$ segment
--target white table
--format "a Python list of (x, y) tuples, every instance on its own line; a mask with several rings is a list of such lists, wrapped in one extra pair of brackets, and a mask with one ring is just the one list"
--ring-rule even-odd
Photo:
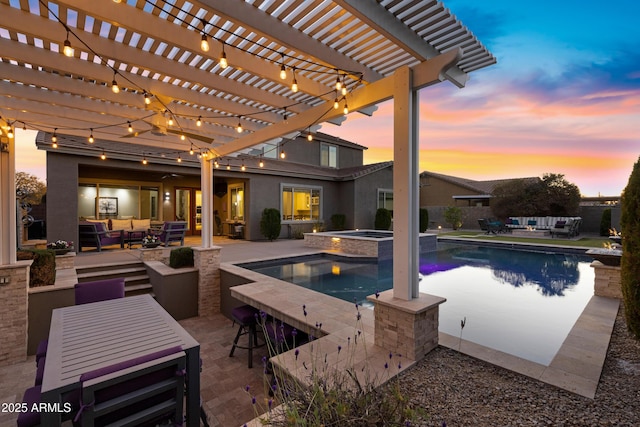
[[(200, 390), (200, 345), (149, 295), (140, 295), (88, 304), (65, 307), (53, 310), (42, 388), (42, 402), (56, 403), (61, 401), (62, 394), (79, 387), (79, 377), (83, 373), (175, 346), (179, 345), (187, 354), (187, 399), (186, 404), (187, 426), (199, 426)], [(42, 416), (42, 425), (53, 426), (60, 424), (61, 413), (45, 412)]]

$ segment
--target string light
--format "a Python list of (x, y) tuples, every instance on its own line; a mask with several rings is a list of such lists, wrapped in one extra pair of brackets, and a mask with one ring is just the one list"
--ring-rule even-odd
[(102, 160), (106, 160), (106, 155), (103, 149), (101, 156), (100, 157)]
[(339, 107), (339, 102), (337, 96), (336, 95), (336, 99), (335, 97), (333, 108), (335, 109), (338, 109)]
[(183, 142), (186, 138), (184, 134), (181, 134), (180, 137), (180, 138)]
[(229, 170), (231, 169), (231, 167), (229, 163), (229, 161), (227, 161), (226, 169)]
[(13, 127), (11, 126), (10, 125), (7, 133), (8, 138), (10, 138), (10, 139), (14, 137)]
[(51, 139), (52, 142), (55, 143), (57, 142), (57, 138), (56, 131), (57, 133), (57, 128), (55, 128)]
[(128, 131), (129, 133), (133, 133), (133, 128), (130, 121), (127, 122), (128, 126)]
[(120, 89), (117, 82), (115, 78), (116, 78), (116, 74), (114, 71), (114, 77), (112, 83), (112, 87), (111, 85), (112, 92), (116, 94), (120, 92)]
[(196, 122), (196, 126), (199, 127), (201, 127), (202, 123), (201, 116), (199, 116)]
[(63, 54), (68, 57), (73, 57), (74, 55), (74, 49), (71, 45), (70, 41), (69, 40), (69, 31), (67, 28), (67, 36), (63, 44)]
[(340, 81), (340, 76), (339, 73), (336, 79), (336, 83), (335, 86), (337, 91), (341, 90), (342, 86), (341, 79)]
[(58, 146), (57, 142), (53, 141), (52, 146), (53, 149), (58, 148)]
[(143, 152), (143, 156), (142, 163), (143, 165), (147, 165), (148, 163), (148, 162), (145, 155), (144, 154)]
[(181, 163), (182, 161), (181, 157), (182, 156), (178, 155), (177, 160), (178, 163)]
[(145, 105), (149, 105), (151, 104), (151, 100), (149, 96), (145, 90), (144, 95), (144, 101)]
[(26, 123), (23, 122), (23, 127), (22, 128), (25, 132), (27, 130)]
[(247, 170), (246, 169), (244, 162), (243, 162), (241, 166), (241, 170), (243, 171)]
[(228, 67), (228, 63), (225, 51), (225, 44), (226, 43), (222, 42), (222, 52), (219, 60), (219, 64), (222, 69), (226, 69)]
[(343, 111), (344, 115), (347, 115), (349, 112), (348, 105), (346, 100), (345, 98), (345, 103)]
[(202, 51), (207, 52), (208, 52), (210, 48), (207, 35), (203, 33), (202, 35), (201, 42), (200, 46)]
[(285, 159), (286, 155), (283, 149), (280, 154), (280, 158), (283, 159)]
[(89, 144), (90, 143), (94, 143), (93, 129), (91, 127), (90, 131), (90, 135), (88, 139)]
[(259, 162), (259, 167), (262, 168), (264, 167), (264, 162), (261, 158)]
[(307, 134), (307, 139), (309, 142), (313, 141), (313, 136), (311, 132), (309, 130), (308, 136)]
[(241, 133), (243, 132), (243, 128), (239, 118), (238, 124), (236, 128), (237, 133)]
[(189, 153), (190, 155), (194, 155), (193, 144), (191, 144)]
[(280, 73), (280, 78), (283, 80), (287, 79), (286, 78), (286, 68), (284, 64), (284, 60), (285, 60), (284, 54), (282, 54), (282, 61)]
[(219, 161), (218, 163), (217, 158), (214, 162), (214, 164), (215, 168), (219, 168)]
[(292, 92), (297, 93), (299, 89), (298, 88), (297, 79), (296, 81), (295, 74), (295, 66), (292, 70), (293, 76), (293, 80), (291, 88)]

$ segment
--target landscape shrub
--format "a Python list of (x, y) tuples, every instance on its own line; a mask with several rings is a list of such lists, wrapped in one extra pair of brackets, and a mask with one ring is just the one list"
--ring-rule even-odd
[(344, 230), (346, 226), (346, 215), (344, 214), (333, 214), (330, 219), (332, 225), (332, 229), (335, 230)]
[(55, 284), (56, 270), (55, 252), (51, 250), (41, 249), (22, 249), (17, 251), (16, 256), (17, 260), (34, 260), (30, 268), (29, 279), (29, 287), (36, 287), (50, 285)]
[(279, 237), (281, 230), (281, 219), (280, 210), (273, 208), (265, 208), (262, 213), (262, 216), (260, 222), (260, 231), (263, 236), (267, 239), (271, 241), (275, 240)]
[(304, 239), (304, 230), (300, 227), (293, 227), (292, 230), (292, 236), (290, 236), (294, 239)]
[(636, 337), (640, 338), (640, 217), (638, 213), (640, 209), (640, 158), (634, 166), (627, 185), (622, 194), (621, 205), (621, 234), (623, 247), (621, 261), (621, 284), (625, 310), (625, 315), (628, 327)]
[(425, 208), (420, 208), (419, 213), (419, 230), (421, 233), (426, 231), (428, 229), (429, 219), (429, 214), (427, 209)]
[(609, 236), (611, 227), (611, 210), (612, 209), (608, 208), (603, 210), (601, 218), (600, 227), (600, 236)]
[(392, 222), (392, 218), (391, 211), (385, 208), (378, 208), (376, 212), (374, 224), (374, 228), (377, 230), (389, 230), (391, 226)]
[(444, 219), (446, 223), (450, 225), (455, 231), (462, 226), (463, 215), (462, 210), (458, 207), (453, 206), (447, 207), (444, 211)]
[(194, 255), (192, 247), (181, 247), (173, 249), (170, 253), (169, 264), (171, 268), (194, 267)]

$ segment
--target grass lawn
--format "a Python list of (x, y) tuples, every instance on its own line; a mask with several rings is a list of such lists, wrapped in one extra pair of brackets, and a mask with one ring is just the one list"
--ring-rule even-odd
[(469, 230), (444, 232), (438, 234), (439, 237), (446, 237), (467, 238), (476, 240), (499, 241), (537, 244), (592, 248), (602, 248), (607, 243), (611, 243), (607, 237), (593, 236), (586, 236), (575, 239), (557, 238), (551, 239), (516, 237), (512, 237), (509, 233), (493, 235), (489, 235), (485, 234), (481, 231)]

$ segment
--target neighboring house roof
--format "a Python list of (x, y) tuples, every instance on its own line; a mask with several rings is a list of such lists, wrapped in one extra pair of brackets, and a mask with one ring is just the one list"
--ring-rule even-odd
[(434, 177), (478, 193), (485, 195), (491, 195), (496, 187), (502, 184), (518, 180), (524, 180), (534, 182), (540, 181), (538, 177), (515, 178), (507, 179), (488, 180), (480, 181), (474, 180), (426, 171), (420, 173), (420, 178), (427, 177)]

